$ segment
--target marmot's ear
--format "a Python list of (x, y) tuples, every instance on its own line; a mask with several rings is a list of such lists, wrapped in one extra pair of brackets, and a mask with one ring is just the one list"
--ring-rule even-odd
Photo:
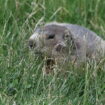
[(66, 29), (63, 36), (64, 40), (72, 40), (72, 32), (71, 34), (70, 30)]
[(67, 29), (66, 31), (65, 29), (64, 36), (64, 40), (65, 40), (67, 45), (69, 45), (69, 47), (73, 48), (74, 50), (76, 46), (75, 41), (75, 39), (73, 35), (69, 29)]

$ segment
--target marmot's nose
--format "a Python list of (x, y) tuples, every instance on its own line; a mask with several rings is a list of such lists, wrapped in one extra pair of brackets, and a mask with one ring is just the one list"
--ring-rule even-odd
[(30, 39), (29, 40), (29, 47), (31, 48), (35, 48), (36, 46), (36, 42), (34, 40)]

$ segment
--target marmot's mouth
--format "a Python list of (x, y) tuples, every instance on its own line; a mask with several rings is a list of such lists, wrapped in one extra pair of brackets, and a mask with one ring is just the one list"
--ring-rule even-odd
[(52, 66), (55, 64), (55, 60), (52, 58), (47, 58), (46, 61), (46, 65), (49, 66), (49, 65)]
[(52, 73), (53, 69), (54, 69), (55, 61), (53, 58), (47, 58), (45, 61), (45, 66), (46, 72), (47, 74)]

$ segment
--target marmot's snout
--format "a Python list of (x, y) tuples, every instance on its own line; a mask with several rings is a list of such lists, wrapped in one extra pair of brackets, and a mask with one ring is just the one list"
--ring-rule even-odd
[(29, 40), (28, 44), (31, 49), (36, 48), (37, 47), (37, 43), (39, 40), (38, 33), (35, 33), (32, 35), (31, 36), (29, 39)]
[(36, 42), (34, 40), (30, 39), (29, 38), (29, 42), (28, 45), (29, 43), (29, 48), (31, 48), (31, 49), (36, 47)]

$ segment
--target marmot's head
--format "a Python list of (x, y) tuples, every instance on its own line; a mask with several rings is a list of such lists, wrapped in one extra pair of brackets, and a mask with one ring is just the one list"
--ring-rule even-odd
[(37, 28), (34, 33), (29, 39), (29, 47), (33, 49), (35, 52), (35, 53), (39, 54), (41, 53), (49, 57), (56, 57), (54, 58), (61, 56), (59, 57), (64, 57), (68, 52), (69, 48), (68, 50), (68, 43), (70, 42), (71, 38), (71, 34), (67, 28), (64, 24), (54, 23), (51, 23), (47, 24), (42, 27)]

